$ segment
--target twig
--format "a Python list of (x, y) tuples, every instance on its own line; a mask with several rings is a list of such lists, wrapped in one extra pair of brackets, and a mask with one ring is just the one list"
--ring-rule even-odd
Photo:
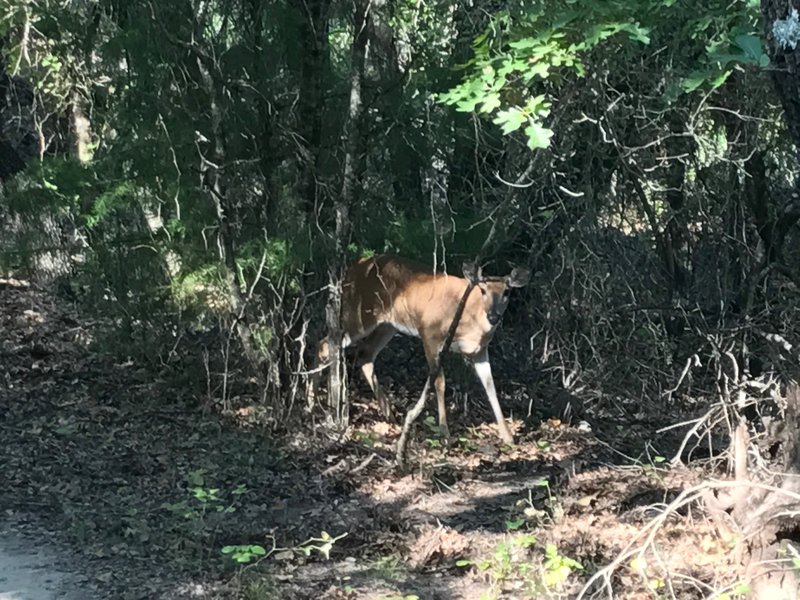
[[(609, 598), (613, 598), (613, 592), (610, 582), (610, 577), (612, 573), (630, 558), (636, 555), (641, 556), (647, 548), (652, 547), (656, 535), (668, 516), (674, 512), (680, 507), (702, 499), (711, 490), (727, 490), (745, 487), (767, 491), (782, 495), (794, 501), (800, 501), (800, 494), (771, 485), (750, 481), (728, 481), (712, 480), (686, 489), (657, 516), (652, 519), (639, 531), (637, 536), (627, 544), (620, 554), (610, 563), (593, 574), (576, 596), (576, 600), (580, 600), (585, 597), (595, 583), (602, 579)], [(637, 546), (636, 543), (646, 534), (644, 541)]]

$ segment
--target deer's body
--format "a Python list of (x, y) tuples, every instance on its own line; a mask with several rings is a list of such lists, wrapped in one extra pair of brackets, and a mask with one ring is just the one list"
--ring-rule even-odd
[[(385, 414), (389, 415), (389, 407), (380, 389), (374, 370), (374, 359), (397, 332), (421, 338), (429, 366), (433, 364), (446, 337), (457, 307), (469, 283), (466, 279), (443, 273), (435, 273), (428, 267), (398, 257), (376, 256), (357, 261), (347, 272), (343, 283), (341, 323), (344, 334), (342, 346), (358, 346), (357, 362)], [(507, 428), (495, 391), (488, 354), (488, 346), (507, 306), (509, 288), (523, 286), (528, 280), (528, 271), (515, 269), (509, 277), (478, 279), (468, 298), (450, 347), (452, 351), (463, 354), (470, 358), (487, 394), (497, 422), (501, 438), (508, 443), (513, 443), (513, 438)], [(447, 432), (444, 374), (440, 373), (435, 382), (440, 425)], [(328, 343), (326, 338), (318, 345), (317, 364), (327, 362)]]

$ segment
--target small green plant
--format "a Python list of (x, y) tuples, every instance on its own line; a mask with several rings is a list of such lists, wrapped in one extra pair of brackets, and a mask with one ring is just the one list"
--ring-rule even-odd
[(543, 566), (544, 570), (543, 581), (547, 588), (561, 588), (572, 573), (579, 570), (583, 570), (583, 566), (577, 561), (568, 557), (562, 555), (558, 552), (558, 548), (553, 544), (547, 544), (545, 551), (546, 559)]
[(517, 589), (532, 597), (546, 596), (554, 590), (562, 590), (572, 574), (584, 568), (578, 561), (560, 554), (557, 547), (552, 544), (546, 545), (543, 556), (537, 556), (533, 550), (537, 543), (536, 537), (531, 534), (516, 534), (508, 540), (498, 544), (490, 557), (471, 560), (465, 559), (457, 561), (457, 567), (473, 567), (488, 576), (492, 584), (492, 593), (481, 597), (488, 600), (501, 597), (502, 590), (511, 584)]
[(330, 553), (335, 543), (348, 535), (347, 532), (334, 537), (323, 530), (319, 538), (311, 538), (299, 546), (298, 548), (305, 556), (309, 556), (315, 551), (322, 555), (326, 560), (330, 558)]
[(231, 557), (235, 562), (245, 564), (249, 563), (255, 559), (267, 556), (267, 551), (263, 546), (257, 545), (230, 545), (222, 548), (222, 553)]
[(457, 567), (468, 567), (473, 566), (480, 571), (489, 575), (496, 587), (502, 587), (503, 583), (509, 580), (518, 578), (519, 574), (528, 570), (529, 566), (525, 550), (536, 544), (535, 536), (528, 534), (518, 534), (506, 541), (500, 543), (496, 546), (492, 557), (474, 560), (464, 559), (457, 561)]
[[(229, 514), (237, 511), (234, 501), (227, 502), (223, 499), (219, 488), (205, 487), (205, 469), (199, 469), (188, 473), (187, 478), (190, 487), (189, 491), (191, 497), (174, 503), (164, 503), (161, 507), (186, 521), (190, 530), (197, 535), (206, 530), (206, 518), (208, 514), (213, 513)], [(234, 499), (238, 499), (249, 491), (245, 485), (239, 485), (230, 492)]]
[(654, 573), (644, 556), (640, 554), (635, 557), (630, 561), (629, 565), (632, 571), (636, 573), (640, 577), (647, 588), (654, 592), (662, 589), (667, 585), (663, 578)]
[(467, 437), (462, 436), (457, 439), (457, 443), (464, 452), (472, 452), (477, 449), (477, 445), (474, 440)]
[(663, 479), (660, 470), (665, 468), (666, 458), (660, 455), (656, 455), (652, 457), (650, 462), (641, 466), (644, 473), (648, 478), (660, 481)]
[[(424, 425), (429, 429), (431, 433), (439, 438), (444, 437), (444, 431), (438, 424), (433, 416), (428, 416), (423, 421)], [(428, 446), (432, 448), (441, 448), (443, 445), (440, 439), (432, 438), (427, 438), (425, 441)]]

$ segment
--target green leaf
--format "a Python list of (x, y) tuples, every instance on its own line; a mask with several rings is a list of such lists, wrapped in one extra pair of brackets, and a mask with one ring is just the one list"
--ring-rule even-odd
[(481, 98), (474, 97), (458, 102), (456, 105), (456, 110), (460, 112), (470, 112), (474, 111), (476, 106), (481, 102)]
[(644, 45), (649, 45), (650, 41), (650, 37), (649, 36), (650, 30), (641, 26), (635, 22), (624, 26), (621, 28), (629, 34), (629, 38)]
[(497, 93), (491, 93), (485, 97), (479, 111), (481, 113), (488, 113), (492, 112), (496, 109), (501, 105), (500, 95)]
[(757, 64), (763, 54), (764, 54), (761, 41), (758, 37), (750, 34), (745, 35), (740, 35), (736, 37), (734, 41), (737, 46), (742, 49), (745, 54)]
[(531, 122), (525, 129), (525, 133), (528, 138), (527, 144), (529, 148), (533, 150), (541, 148), (546, 148), (550, 145), (550, 141), (553, 134), (553, 131), (535, 122)]
[(701, 72), (699, 71), (695, 71), (681, 81), (681, 87), (686, 93), (690, 93), (696, 90), (705, 84), (709, 77), (709, 73), (706, 71)]
[(500, 111), (499, 112), (493, 122), (501, 126), (502, 133), (506, 135), (519, 129), (526, 120), (526, 115), (518, 108), (514, 107), (509, 109)]
[(541, 46), (541, 40), (536, 37), (526, 37), (509, 43), (509, 47), (520, 50)]
[(535, 63), (528, 66), (523, 73), (523, 77), (526, 82), (528, 82), (537, 77), (543, 79), (547, 79), (549, 74), (550, 65), (544, 62), (538, 62), (540, 63)]
[(723, 85), (728, 78), (731, 74), (732, 70), (728, 69), (719, 74), (713, 79), (711, 81), (711, 85), (712, 89), (716, 89)]

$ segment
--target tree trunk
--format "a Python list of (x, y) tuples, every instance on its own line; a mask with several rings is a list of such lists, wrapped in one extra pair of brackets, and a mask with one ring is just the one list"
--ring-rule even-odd
[(328, 59), (328, 12), (331, 0), (308, 0), (301, 4), (300, 49), (302, 56), (298, 119), (301, 136), (299, 143), (300, 180), (299, 187), (300, 205), (305, 213), (312, 214), (316, 205), (318, 190), (318, 163), (322, 136), (323, 110), (323, 79)]
[(256, 349), (247, 319), (245, 298), (237, 277), (235, 249), (233, 238), (229, 223), (230, 216), (223, 170), (226, 158), (226, 144), (222, 112), (220, 101), (221, 93), (211, 71), (215, 65), (207, 65), (203, 56), (198, 53), (196, 59), (202, 85), (207, 97), (209, 112), (211, 119), (211, 142), (213, 146), (210, 160), (204, 155), (199, 142), (197, 142), (201, 163), (200, 168), (204, 184), (208, 189), (216, 211), (218, 227), (218, 248), (221, 260), (221, 265), (229, 302), (234, 321), (234, 327), (249, 363), (258, 373), (263, 362)]
[(684, 290), (687, 278), (685, 267), (685, 258), (687, 253), (688, 235), (686, 227), (686, 217), (684, 213), (684, 184), (686, 168), (686, 161), (690, 160), (692, 149), (684, 136), (685, 124), (681, 117), (681, 113), (674, 112), (669, 119), (670, 135), (664, 145), (669, 162), (666, 175), (666, 189), (665, 198), (670, 208), (670, 214), (665, 229), (666, 250), (671, 255), (667, 261), (672, 271), (668, 273), (673, 293), (680, 293)]
[(79, 162), (85, 164), (91, 161), (92, 156), (91, 143), (91, 128), (89, 119), (86, 113), (84, 100), (79, 91), (73, 90), (70, 109), (70, 122), (73, 141), (72, 154)]
[(362, 94), (365, 68), (369, 51), (368, 21), (370, 17), (370, 0), (356, 0), (353, 40), (351, 50), (350, 90), (347, 120), (345, 124), (344, 136), (346, 141), (341, 194), (335, 205), (335, 260), (329, 272), (330, 284), (330, 294), (326, 315), (330, 343), (328, 393), (328, 403), (332, 418), (337, 423), (344, 426), (349, 420), (345, 372), (341, 344), (343, 337), (340, 319), (341, 313), (341, 288), (346, 260), (346, 250), (351, 231), (350, 213), (356, 201), (358, 185), (364, 162), (362, 125), (364, 104)]
[[(800, 11), (800, 0), (762, 0), (761, 7), (764, 18), (766, 44), (771, 63), (770, 73), (783, 107), (786, 124), (796, 148), (800, 150), (800, 46), (794, 47), (785, 44), (775, 38), (773, 27), (777, 21), (790, 18), (792, 9)], [(776, 219), (772, 243), (774, 255), (779, 256), (786, 236), (791, 228), (800, 220), (800, 179), (797, 179), (789, 199), (779, 210)]]
[[(7, 72), (4, 54), (4, 40), (0, 37), (0, 117), (7, 119), (14, 116), (13, 107), (15, 103), (19, 103), (18, 96), (18, 91), (14, 89), (14, 80)], [(0, 132), (0, 183), (8, 179), (25, 168), (26, 158), (19, 150), (15, 144)], [(0, 127), (1, 132), (6, 131), (6, 122), (1, 122)]]

